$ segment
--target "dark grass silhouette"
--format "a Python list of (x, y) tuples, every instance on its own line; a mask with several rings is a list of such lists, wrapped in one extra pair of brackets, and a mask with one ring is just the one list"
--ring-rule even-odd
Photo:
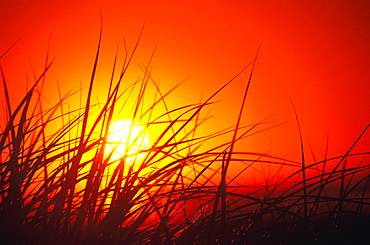
[[(0, 148), (0, 240), (2, 244), (370, 244), (370, 232), (369, 152), (352, 153), (352, 149), (368, 130), (368, 126), (348, 151), (341, 156), (309, 164), (305, 159), (305, 149), (301, 140), (302, 161), (298, 163), (266, 154), (235, 150), (235, 144), (253, 134), (273, 127), (265, 120), (249, 126), (243, 125), (241, 119), (257, 57), (240, 72), (251, 69), (235, 126), (204, 136), (197, 136), (196, 129), (207, 121), (199, 115), (205, 107), (213, 106), (213, 99), (240, 74), (234, 77), (202, 103), (190, 104), (155, 115), (154, 111), (161, 105), (167, 109), (166, 98), (178, 85), (166, 93), (162, 93), (149, 72), (150, 61), (143, 69), (144, 77), (120, 91), (124, 84), (123, 79), (139, 42), (131, 54), (127, 53), (117, 81), (113, 78), (117, 70), (117, 55), (115, 59), (106, 100), (98, 104), (91, 103), (100, 50), (100, 36), (87, 96), (80, 108), (75, 110), (66, 110), (64, 105), (74, 94), (61, 97), (59, 103), (49, 109), (44, 109), (41, 102), (41, 95), (34, 92), (45, 82), (45, 76), (53, 62), (47, 62), (45, 69), (19, 104), (12, 110), (5, 74), (1, 68), (4, 95), (3, 107), (5, 124), (1, 127)], [(126, 164), (127, 153), (113, 163), (106, 151), (108, 128), (115, 114), (119, 110), (131, 111), (132, 120), (144, 120), (148, 128), (164, 125), (162, 130), (149, 148), (133, 154), (146, 156), (132, 164)], [(258, 164), (278, 165), (280, 170), (272, 174), (262, 185), (240, 185), (240, 177)], [(144, 100), (150, 83), (156, 88), (156, 96), (150, 106), (145, 106)], [(205, 150), (200, 145), (225, 135), (229, 135), (230, 141), (221, 142)], [(232, 176), (228, 168), (236, 164), (243, 166), (238, 174)], [(277, 179), (284, 167), (294, 170), (290, 176)], [(347, 167), (349, 162), (357, 162), (356, 167)], [(56, 122), (63, 126), (55, 129)], [(130, 100), (134, 101), (133, 106), (128, 106)]]

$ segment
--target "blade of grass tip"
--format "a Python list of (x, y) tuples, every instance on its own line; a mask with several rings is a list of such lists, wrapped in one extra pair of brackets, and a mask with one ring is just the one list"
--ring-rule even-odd
[[(324, 160), (322, 163), (322, 165), (320, 177), (320, 186), (322, 186), (324, 181), (324, 177), (326, 170), (326, 164), (328, 160), (329, 144), (329, 132), (328, 130), (327, 135), (325, 151)], [(311, 208), (310, 213), (315, 209), (315, 213), (317, 213), (319, 209), (320, 200), (320, 196), (318, 195), (317, 195), (313, 204)], [(324, 194), (326, 197), (326, 192), (324, 188)], [(318, 167), (317, 167), (318, 169), (320, 168)], [(315, 161), (316, 163), (316, 160)]]
[[(370, 124), (368, 124), (364, 130), (362, 132), (356, 139), (355, 141), (350, 147), (345, 154), (341, 157), (339, 161), (332, 171), (330, 172), (325, 180), (325, 181), (321, 186), (317, 195), (320, 196), (321, 194), (324, 190), (324, 188), (329, 182), (336, 171), (342, 163), (350, 154), (350, 153), (360, 140), (365, 134), (369, 128), (370, 126)], [(328, 218), (329, 220), (329, 217)]]
[[(327, 135), (326, 144), (324, 157), (324, 161), (322, 161), (322, 166), (320, 172), (321, 170), (320, 181), (320, 186), (322, 186), (324, 181), (324, 177), (326, 170), (326, 164), (328, 160), (329, 144), (329, 132), (328, 130)], [(316, 196), (315, 200), (311, 208), (310, 212), (311, 214), (314, 208), (315, 208), (315, 213), (317, 213), (319, 209), (320, 199), (320, 197), (318, 196)], [(324, 194), (326, 197), (326, 193), (324, 188)], [(319, 165), (316, 166), (318, 166), (317, 168), (319, 169)], [(315, 161), (316, 163), (316, 160)]]
[[(321, 193), (326, 185), (329, 183), (333, 183), (341, 178), (342, 177), (338, 176), (342, 174), (342, 170), (336, 171), (334, 171), (323, 174), (323, 176), (315, 176), (308, 179), (307, 178), (307, 183), (312, 180), (319, 178), (325, 178), (325, 184), (322, 184), (321, 180), (318, 180), (317, 182), (309, 184), (307, 187), (311, 187), (317, 185), (319, 185), (317, 187), (313, 189), (308, 192), (308, 196), (313, 196), (318, 197), (318, 199), (322, 198)], [(280, 196), (281, 200), (291, 197), (292, 197), (298, 194), (302, 191), (302, 189), (294, 190), (295, 187), (302, 185), (302, 182), (295, 182), (293, 186), (285, 190), (284, 191)], [(289, 181), (292, 177), (297, 175), (297, 174), (301, 173), (301, 169), (291, 174), (282, 181), (282, 183)], [(325, 161), (323, 161), (309, 165), (305, 165), (307, 170), (313, 166), (323, 163)], [(347, 156), (349, 157), (359, 155), (366, 155), (370, 153), (365, 152), (367, 153), (348, 154)], [(344, 157), (342, 156), (338, 156), (340, 157), (336, 157), (325, 160), (326, 162), (331, 161), (338, 159), (342, 159)], [(300, 201), (299, 198), (289, 205), (292, 207)], [(318, 190), (319, 190), (318, 194), (311, 194)], [(287, 194), (290, 190), (291, 194)], [(331, 199), (331, 197), (330, 196), (327, 200)]]
[(8, 103), (7, 108), (8, 106), (8, 113), (10, 117), (5, 130), (5, 133), (1, 140), (0, 145), (0, 149), (3, 147), (7, 137), (9, 129), (10, 131), (14, 130), (14, 126), (13, 124), (14, 120), (21, 109), (28, 99), (31, 93), (32, 94), (42, 78), (47, 72), (50, 68), (53, 63), (54, 60), (50, 62), (50, 63), (47, 67), (39, 77), (34, 84), (27, 93), (26, 95), (19, 104), (13, 112), (10, 110), (9, 112), (10, 105), (10, 101), (8, 91), (6, 84), (6, 82), (5, 75), (1, 66), (0, 64), (0, 71), (2, 74), (3, 84), (6, 97), (6, 102)]
[[(104, 131), (105, 132), (105, 136), (103, 137), (103, 141), (102, 148), (105, 148), (106, 143), (106, 139), (108, 135), (109, 127), (113, 114), (116, 102), (119, 99), (117, 99), (120, 83), (121, 85), (121, 80), (118, 81), (116, 85), (113, 90), (113, 84), (114, 76), (116, 68), (118, 56), (118, 46), (117, 48), (112, 69), (112, 73), (109, 87), (108, 94), (105, 106), (102, 111), (103, 113), (104, 111), (103, 125), (106, 125), (104, 130), (104, 126), (102, 126), (101, 134), (102, 136)], [(105, 112), (108, 111), (109, 109), (109, 114), (107, 119), (106, 114)], [(125, 61), (126, 63), (127, 55), (127, 50), (126, 53)], [(111, 105), (108, 109), (108, 105), (111, 101)], [(92, 128), (95, 128), (95, 124), (94, 127)]]
[[(37, 102), (39, 106), (39, 111), (41, 114), (43, 110), (41, 100), (41, 94), (45, 83), (46, 75), (44, 75), (41, 84), (41, 89), (40, 87), (38, 95), (38, 100)], [(48, 64), (50, 47), (51, 39), (51, 31), (49, 34), (49, 38), (47, 48), (46, 57), (45, 62), (44, 69), (46, 69)], [(45, 130), (41, 130), (42, 136), (41, 134), (43, 148), (45, 149), (46, 147)], [(46, 181), (48, 177), (47, 165), (44, 165), (44, 180)], [(44, 125), (44, 118), (45, 117), (41, 116), (41, 124)]]
[[(98, 117), (97, 121), (101, 120), (102, 113), (104, 113), (103, 120), (103, 125), (100, 133), (102, 137), (103, 141), (100, 148), (88, 177), (87, 185), (95, 186), (95, 188), (91, 188), (89, 192), (87, 188), (84, 197), (85, 202), (89, 201), (91, 203), (92, 200), (95, 204), (97, 201), (99, 188), (100, 184), (103, 179), (103, 175), (105, 170), (105, 166), (108, 164), (109, 158), (104, 160), (104, 155), (106, 144), (106, 140), (108, 136), (109, 132), (109, 126), (111, 122), (115, 105), (117, 99), (118, 89), (121, 81), (118, 82), (113, 91), (111, 91), (113, 84), (114, 73), (118, 54), (118, 50), (117, 50), (114, 62), (108, 95), (107, 101), (99, 116)], [(101, 201), (100, 205), (96, 204), (95, 206), (91, 204), (89, 213), (88, 222), (88, 233), (91, 234), (93, 233), (97, 226), (97, 219), (102, 211), (106, 197), (107, 196), (103, 196), (103, 201)], [(94, 211), (95, 207), (97, 210), (97, 214), (94, 218)], [(115, 170), (121, 169), (120, 166), (124, 163), (119, 163), (119, 166)], [(100, 167), (95, 165), (102, 163)], [(108, 106), (111, 101), (111, 105), (109, 108)], [(109, 111), (108, 115), (104, 112)], [(94, 129), (96, 126), (96, 122), (93, 127)], [(97, 173), (96, 178), (95, 175), (95, 171)], [(92, 196), (90, 199), (90, 191)], [(114, 178), (113, 176), (111, 182)], [(112, 197), (112, 202), (114, 199)], [(89, 135), (91, 135), (91, 131)], [(95, 178), (95, 182), (93, 179)]]
[(305, 158), (303, 141), (302, 137), (302, 133), (299, 121), (298, 115), (296, 109), (292, 100), (291, 101), (295, 115), (296, 120), (299, 132), (300, 144), (301, 155), (302, 171), (302, 177), (303, 189), (304, 215), (305, 219), (307, 217), (308, 213), (307, 214), (308, 208), (307, 210), (308, 205), (307, 200), (307, 190), (306, 173)]
[[(149, 78), (150, 78), (149, 73), (150, 75), (149, 68), (151, 63), (153, 59), (156, 49), (156, 47), (155, 47), (150, 57), (144, 73), (144, 77), (140, 88), (136, 103), (132, 120), (135, 121), (140, 108), (143, 105), (144, 101), (144, 97), (146, 90)], [(131, 135), (132, 128), (131, 127), (128, 135), (128, 139), (130, 139)], [(142, 112), (141, 114), (143, 114)]]
[[(12, 143), (13, 147), (13, 150), (11, 158), (10, 163), (15, 163), (7, 165), (11, 168), (11, 175), (16, 173), (18, 177), (17, 176), (17, 180), (18, 184), (23, 182), (23, 193), (27, 190), (30, 184), (24, 183), (25, 179), (23, 178), (32, 178), (33, 175), (28, 173), (30, 166), (27, 162), (29, 162), (27, 155), (27, 153), (24, 157), (25, 149), (23, 149), (26, 140), (26, 134), (32, 132), (28, 130), (27, 119), (28, 110), (31, 100), (33, 93), (30, 91), (24, 98), (23, 102), (25, 103), (23, 109), (18, 127), (17, 135), (13, 137)], [(19, 168), (18, 160), (22, 157), (21, 164), (25, 166), (23, 169), (23, 167)], [(14, 115), (11, 115), (13, 118), (8, 125), (13, 124), (12, 122), (14, 119)], [(14, 136), (15, 135), (15, 131), (14, 127), (11, 127)], [(20, 153), (23, 156), (19, 156)], [(13, 176), (11, 179), (14, 180)], [(13, 182), (10, 184), (14, 184)], [(12, 190), (15, 188), (11, 188)]]
[[(92, 201), (89, 194), (95, 195), (98, 190), (94, 186), (100, 185), (99, 176), (103, 174), (103, 170), (98, 165), (103, 161), (104, 155), (104, 151), (109, 130), (108, 129), (113, 116), (114, 107), (117, 99), (118, 87), (115, 87), (114, 91), (108, 92), (108, 97), (106, 102), (104, 106), (101, 110), (97, 118), (94, 123), (90, 132), (87, 136), (85, 142), (87, 142), (92, 135), (99, 122), (103, 120), (103, 126), (101, 127), (100, 134), (103, 141), (99, 150), (92, 165), (87, 178), (87, 182), (83, 200), (82, 203), (87, 205), (87, 203)], [(117, 56), (117, 52), (114, 63), (110, 85), (110, 90), (111, 90), (116, 62)], [(109, 111), (108, 117), (107, 115), (106, 111)], [(84, 204), (80, 207), (84, 209)], [(97, 176), (95, 175), (98, 170)]]
[(13, 45), (11, 45), (0, 57), (0, 61), (14, 46), (24, 37), (19, 38)]
[[(80, 137), (79, 149), (78, 150), (71, 167), (70, 181), (66, 181), (67, 185), (63, 194), (64, 195), (68, 189), (71, 189), (71, 195), (73, 195), (74, 191), (75, 184), (78, 172), (79, 164), (83, 155), (85, 151), (86, 145), (88, 142), (87, 138), (85, 142), (85, 133), (87, 128), (87, 124), (88, 120), (92, 94), (93, 87), (95, 79), (99, 57), (101, 47), (102, 35), (103, 22), (102, 21), (102, 12), (100, 9), (100, 30), (98, 44), (95, 58), (88, 90), (88, 95), (87, 95), (85, 108)], [(85, 211), (78, 214), (73, 231), (73, 240), (78, 240), (80, 236), (81, 227), (83, 226), (83, 222), (85, 218)], [(72, 198), (70, 198), (70, 207), (71, 205)]]
[[(45, 130), (46, 124), (52, 120), (53, 111), (46, 120), (46, 122), (36, 127), (41, 127), (38, 132), (26, 125), (27, 119), (26, 117), (28, 113), (28, 108), (30, 104), (31, 98), (30, 97), (24, 108), (18, 127), (18, 134), (17, 138), (21, 138), (21, 140), (25, 142), (21, 145), (24, 147), (26, 141), (25, 136), (33, 131), (31, 142), (31, 146), (27, 153), (25, 149), (22, 149), (22, 160), (21, 164), (25, 166), (22, 170), (26, 174), (23, 176), (29, 179), (24, 179), (20, 180), (23, 185), (23, 195), (31, 185), (32, 177), (35, 173), (34, 166), (43, 166), (39, 165), (32, 164), (33, 160), (31, 159), (35, 152), (34, 148), (40, 137)], [(43, 150), (47, 148), (46, 145), (47, 141), (44, 137), (44, 141), (40, 149)], [(46, 154), (41, 154), (40, 156), (46, 163)], [(42, 114), (41, 112), (40, 117), (44, 118), (48, 113)], [(44, 177), (44, 182), (47, 182), (48, 175)], [(54, 111), (58, 110), (54, 106)], [(44, 166), (48, 166), (45, 163)], [(37, 122), (35, 126), (39, 123)]]
[(260, 44), (257, 51), (255, 59), (254, 58), (252, 67), (247, 84), (244, 92), (242, 102), (239, 111), (237, 121), (235, 126), (234, 131), (231, 142), (229, 153), (227, 157), (225, 170), (227, 171), (230, 160), (232, 156), (233, 151), (235, 144), (238, 132), (241, 122), (243, 112), (246, 101), (247, 96), (251, 82), (256, 62), (258, 58), (259, 51), (261, 46), (261, 44)]
[[(140, 69), (148, 76), (148, 80), (151, 81), (154, 86), (156, 90), (156, 96), (157, 94), (161, 97), (158, 100), (154, 99), (154, 101), (150, 107), (144, 112), (140, 115), (142, 119), (147, 113), (153, 114), (153, 110), (158, 103), (162, 102), (165, 109), (166, 113), (164, 113), (159, 117), (166, 115), (168, 116), (169, 120), (170, 121), (171, 121), (170, 112), (169, 114), (170, 110), (168, 108), (165, 98), (169, 95), (180, 86), (190, 78), (188, 77), (184, 79), (178, 83), (164, 94), (162, 92), (159, 87), (159, 86), (151, 74), (148, 70), (148, 66), (144, 67), (146, 68), (140, 67)], [(173, 133), (175, 132), (172, 129)], [(180, 108), (176, 108), (176, 110), (178, 109)], [(150, 115), (149, 118), (151, 117)]]
[[(225, 225), (226, 214), (226, 210), (223, 209), (226, 207), (226, 197), (225, 193), (226, 189), (225, 183), (226, 185), (226, 179), (227, 173), (232, 156), (238, 132), (240, 126), (243, 113), (246, 102), (247, 95), (249, 90), (254, 70), (257, 58), (258, 58), (259, 51), (261, 46), (261, 44), (260, 44), (257, 51), (255, 59), (254, 59), (252, 67), (246, 87), (243, 96), (242, 102), (240, 107), (236, 124), (234, 130), (231, 142), (230, 149), (227, 155), (222, 162), (224, 164), (222, 170), (222, 176), (220, 186), (220, 190), (222, 197), (221, 202), (222, 200), (222, 225)], [(215, 202), (215, 205), (217, 205), (217, 202)], [(222, 227), (223, 230), (226, 227)]]
[[(9, 174), (8, 194), (2, 204), (4, 208), (3, 208), (1, 213), (2, 219), (6, 220), (10, 218), (9, 226), (7, 227), (15, 232), (23, 221), (25, 213), (22, 212), (22, 184), (26, 175), (27, 168), (21, 168), (20, 160), (24, 152), (25, 134), (24, 130), (26, 129), (27, 119), (27, 114), (33, 93), (31, 91), (27, 93), (22, 102), (24, 102), (24, 106), (18, 107), (20, 109), (11, 114), (10, 107), (10, 101), (3, 70), (0, 65), (0, 67), (3, 77), (4, 88), (10, 117), (6, 131), (12, 130), (12, 137), (11, 146), (12, 144), (11, 155), (7, 167)], [(17, 130), (14, 127), (13, 121), (14, 121), (16, 112), (18, 112), (22, 109)]]
[[(316, 156), (314, 152), (313, 148), (310, 142), (308, 142), (309, 149), (312, 157), (313, 158), (313, 162), (317, 162)], [(319, 166), (316, 165), (315, 167), (317, 172), (318, 172), (319, 175), (321, 171), (321, 169), (320, 171)]]
[(243, 96), (242, 102), (240, 107), (236, 124), (233, 133), (232, 139), (230, 143), (230, 146), (226, 160), (225, 170), (223, 173), (224, 176), (221, 178), (225, 178), (227, 174), (227, 172), (233, 152), (237, 137), (238, 131), (240, 127), (242, 117), (244, 109), (246, 102), (247, 95), (249, 90), (252, 79), (253, 74), (256, 62), (258, 58), (258, 55), (260, 50), (261, 44), (260, 44), (257, 51), (255, 59), (254, 59), (252, 67), (248, 80)]
[[(190, 78), (188, 77), (184, 79), (178, 83), (164, 94), (162, 94), (162, 92), (159, 87), (159, 86), (155, 81), (153, 77), (149, 74), (150, 78), (150, 80), (155, 87), (157, 93), (159, 94), (160, 98), (154, 102), (153, 103), (141, 116), (142, 117), (144, 117), (147, 113), (152, 112), (154, 107), (162, 101), (165, 108), (165, 109), (168, 113), (169, 111), (165, 98), (169, 95), (180, 86)], [(144, 71), (144, 68), (141, 68), (142, 71)]]
[(139, 44), (144, 30), (145, 24), (144, 24), (139, 34), (139, 36), (135, 44), (135, 46), (130, 56), (127, 61), (127, 51), (126, 42), (124, 42), (125, 46), (126, 54), (125, 61), (122, 67), (121, 73), (118, 81), (122, 81), (124, 74), (126, 74), (126, 72), (131, 62)]
[(354, 190), (356, 186), (357, 185), (361, 182), (363, 181), (361, 180), (356, 183), (358, 184), (355, 184), (351, 185), (352, 182), (355, 181), (356, 174), (358, 174), (360, 170), (361, 166), (364, 162), (368, 155), (365, 155), (362, 160), (358, 163), (357, 168), (356, 166), (354, 170), (351, 175), (350, 173), (350, 177), (348, 181), (348, 182), (344, 191), (344, 196), (348, 196)]
[[(162, 116), (167, 115), (169, 119), (170, 123), (172, 121), (171, 118), (165, 99), (166, 95), (167, 96), (178, 87), (183, 83), (187, 80), (186, 79), (177, 84), (171, 89), (163, 95), (160, 90), (159, 87), (151, 75), (152, 74), (148, 71), (149, 63), (144, 70), (142, 67), (142, 69), (145, 73), (147, 77), (147, 79), (153, 83), (156, 89), (156, 92), (159, 94), (160, 98), (153, 103), (146, 111), (141, 113), (140, 118), (141, 118), (150, 111), (150, 116), (152, 115), (154, 107), (160, 102), (163, 102), (163, 104), (165, 108), (166, 113), (162, 114)], [(174, 128), (170, 126), (171, 132), (172, 130), (172, 135), (176, 134)], [(174, 148), (178, 148), (177, 147), (176, 141), (177, 142), (176, 138), (174, 138)], [(153, 56), (154, 52), (153, 53), (150, 61), (150, 63)], [(175, 120), (179, 122), (181, 121)]]
[(85, 141), (85, 134), (87, 127), (87, 122), (89, 117), (89, 113), (91, 101), (92, 93), (93, 88), (95, 79), (99, 57), (101, 45), (102, 35), (102, 15), (101, 17), (101, 21), (100, 32), (99, 36), (98, 45), (95, 58), (91, 76), (89, 85), (88, 94), (86, 98), (86, 103), (85, 108), (83, 121), (82, 123), (80, 143), (81, 149), (85, 148), (84, 147), (84, 144), (88, 143), (83, 141)]
[[(103, 127), (99, 130), (101, 131), (101, 135), (103, 135), (103, 130), (105, 124), (106, 129), (105, 132), (109, 132), (108, 128), (109, 128), (111, 120), (113, 116), (115, 105), (118, 100), (120, 97), (117, 98), (118, 94), (118, 86), (116, 90), (115, 88), (109, 96), (108, 94), (108, 98), (107, 100), (104, 104), (103, 108), (101, 109), (90, 130), (89, 133), (85, 134), (85, 139), (86, 145), (90, 140), (90, 139), (98, 125), (100, 123), (103, 121)], [(109, 111), (109, 113), (108, 118), (107, 117), (107, 111)], [(106, 119), (107, 119), (109, 120), (107, 122)], [(108, 135), (107, 133), (106, 136)]]
[[(191, 133), (190, 138), (193, 140), (197, 139), (196, 138), (196, 134), (197, 128), (205, 121), (201, 122), (200, 121), (200, 113), (196, 116), (194, 124), (191, 131), (189, 132)], [(189, 141), (188, 145), (188, 149), (187, 156), (191, 156), (197, 151), (198, 147), (195, 148), (193, 148)], [(193, 176), (196, 176), (196, 169), (195, 164), (192, 160), (191, 162), (191, 167), (193, 172)], [(202, 205), (201, 197), (199, 192), (196, 196), (199, 198), (197, 198), (199, 207), (203, 206)], [(202, 92), (199, 99), (199, 104), (201, 103), (203, 96), (203, 92)], [(199, 184), (197, 180), (195, 182), (196, 187), (199, 187)], [(201, 215), (203, 219), (203, 214), (201, 211)], [(186, 219), (187, 221), (188, 219), (185, 215)], [(186, 189), (184, 188), (183, 188), (184, 190)]]
[[(343, 205), (344, 207), (345, 200), (348, 200), (347, 197), (350, 193), (354, 191), (355, 189), (364, 179), (362, 179), (355, 184), (353, 185), (351, 189), (349, 189), (351, 185), (352, 180), (355, 178), (356, 173), (358, 173), (362, 164), (366, 158), (368, 156), (365, 156), (360, 162), (353, 170), (354, 171), (350, 172), (351, 169), (349, 169), (345, 168), (340, 171), (341, 175), (337, 177), (340, 179), (341, 184), (338, 202), (334, 208), (332, 209), (337, 211), (334, 222), (334, 227), (336, 227), (340, 223), (342, 216), (342, 215), (345, 211)], [(346, 186), (347, 187), (344, 187), (345, 183), (344, 179), (348, 176), (350, 177)], [(346, 165), (347, 160), (344, 160), (344, 164), (342, 165)], [(344, 173), (347, 172), (349, 173)]]
[[(33, 166), (38, 166), (47, 165), (47, 161), (52, 161), (53, 158), (58, 159), (58, 154), (54, 156), (50, 157), (46, 159), (45, 157), (50, 153), (51, 153), (53, 149), (58, 148), (58, 143), (65, 135), (68, 131), (69, 125), (66, 126), (61, 128), (55, 133), (53, 138), (49, 138), (50, 143), (48, 144), (46, 148), (41, 148), (40, 150), (34, 149), (34, 148), (36, 144), (32, 144), (32, 147), (29, 148), (28, 158), (26, 154), (25, 158), (27, 162), (33, 161)], [(40, 125), (41, 129), (37, 132), (35, 130), (36, 135), (33, 142), (40, 141), (38, 140), (41, 136), (41, 131), (46, 129), (45, 128), (47, 124), (47, 123), (43, 124), (45, 125)], [(32, 176), (38, 171), (38, 168), (32, 168), (31, 171), (27, 175), (31, 177)], [(34, 159), (32, 159), (32, 157), (35, 152), (35, 151), (39, 151), (40, 155)], [(51, 116), (52, 118), (53, 112), (51, 112), (51, 114), (46, 120), (46, 122), (50, 122), (52, 121)], [(32, 180), (32, 179), (29, 178), (27, 182), (23, 185), (25, 186), (29, 186)], [(62, 145), (69, 144), (68, 142), (63, 142)], [(54, 107), (54, 113), (57, 109), (57, 107)]]
[[(108, 101), (110, 101), (113, 97), (113, 103), (112, 108), (114, 108), (114, 105), (117, 100), (117, 96), (119, 88), (121, 84), (123, 77), (127, 70), (131, 62), (139, 44), (144, 30), (145, 25), (143, 25), (138, 38), (135, 44), (135, 46), (129, 58), (128, 57), (128, 51), (125, 38), (124, 41), (125, 53), (125, 57), (124, 61), (118, 81), (113, 90), (112, 94), (110, 93), (113, 80), (116, 63), (117, 55), (118, 57), (118, 47), (117, 50), (116, 55), (113, 67), (113, 73), (112, 71), (111, 81), (108, 94)], [(110, 122), (109, 120), (107, 128), (108, 129)]]
[[(125, 54), (125, 55), (123, 63), (123, 66), (121, 67), (126, 67), (126, 66), (128, 59), (128, 52), (129, 54), (126, 40), (125, 36), (123, 39)], [(120, 70), (122, 71), (125, 69)], [(142, 29), (143, 31), (143, 26)]]
[[(218, 151), (216, 150), (225, 146), (229, 146), (226, 148), (227, 150), (230, 145), (230, 143), (225, 143), (213, 148), (202, 154), (198, 155), (189, 156), (189, 158), (209, 154), (216, 155), (215, 159), (208, 165), (204, 167), (200, 173), (194, 178), (192, 180), (188, 186), (188, 188), (203, 174), (205, 170), (209, 168), (212, 163), (217, 160), (217, 158), (224, 154), (225, 150), (220, 153), (217, 153), (215, 154), (211, 152)], [(223, 135), (230, 132), (234, 132), (234, 130), (228, 130), (227, 128), (227, 131), (222, 130), (222, 131), (215, 133), (214, 134), (207, 137), (203, 137), (204, 139), (205, 140), (210, 139), (216, 137), (220, 135)], [(241, 139), (245, 134), (244, 132), (243, 134), (239, 136), (237, 140)], [(261, 157), (265, 155), (266, 154), (262, 154), (262, 156), (259, 154), (252, 154)], [(258, 123), (258, 124), (262, 124), (265, 119)], [(276, 159), (283, 160), (283, 159), (276, 158)], [(238, 154), (242, 154), (244, 153), (240, 153)], [(254, 127), (253, 125), (252, 129)], [(249, 131), (248, 129), (247, 133)], [(203, 138), (198, 138), (201, 139)], [(252, 153), (247, 153), (250, 154)]]
[[(84, 137), (87, 125), (87, 121), (90, 107), (90, 101), (92, 93), (92, 88), (94, 80), (100, 48), (101, 42), (102, 30), (102, 26), (101, 24), (98, 46), (96, 56), (92, 73), (88, 95), (86, 101), (86, 106), (84, 112), (81, 131), (77, 153), (74, 157), (71, 166), (69, 173), (66, 177), (65, 181), (62, 185), (58, 195), (59, 197), (53, 209), (53, 213), (52, 217), (49, 222), (49, 228), (54, 227), (55, 222), (59, 222), (61, 221), (58, 217), (62, 209), (65, 204), (65, 199), (68, 193), (69, 188), (70, 190), (70, 197), (67, 203), (66, 213), (71, 212), (75, 184), (77, 180), (78, 170), (79, 164), (86, 146), (84, 141), (85, 137)], [(72, 232), (73, 239), (76, 239), (79, 235), (79, 231), (76, 232), (79, 222), (76, 222)], [(102, 15), (101, 20), (102, 22)]]
[[(198, 108), (181, 126), (163, 145), (165, 146), (169, 144), (176, 137), (193, 119), (212, 99), (224, 89), (239, 76), (252, 64), (257, 60), (255, 59), (249, 63), (237, 74), (220, 88), (209, 97), (208, 98), (205, 102), (201, 104)], [(176, 121), (180, 119), (181, 115), (174, 120), (173, 120), (169, 126), (165, 129), (165, 132), (162, 132), (161, 136), (159, 137), (153, 145), (153, 147), (156, 147), (160, 140), (163, 136), (173, 125)], [(149, 157), (148, 161), (151, 161), (158, 154), (157, 150), (153, 155)]]
[(7, 86), (7, 84), (4, 72), (2, 67), (0, 63), (0, 69), (2, 77), (6, 103), (8, 116), (9, 117), (8, 121), (9, 120), (8, 124), (2, 136), (2, 140), (0, 144), (0, 149), (3, 149), (4, 144), (8, 134), (9, 129), (11, 132), (12, 137), (11, 141), (15, 138), (15, 134), (13, 120), (14, 120), (13, 115), (11, 108), (11, 104), (10, 100), (9, 93)]
[(111, 76), (110, 82), (109, 85), (108, 93), (108, 97), (109, 99), (109, 94), (110, 96), (112, 90), (114, 77), (117, 63), (118, 55), (119, 47), (117, 46), (115, 55), (113, 65)]

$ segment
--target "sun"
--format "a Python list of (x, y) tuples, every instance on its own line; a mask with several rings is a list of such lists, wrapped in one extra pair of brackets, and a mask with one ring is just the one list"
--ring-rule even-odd
[(117, 119), (119, 120), (112, 121), (109, 128), (106, 147), (105, 150), (105, 155), (110, 158), (110, 162), (118, 162), (119, 159), (124, 159), (126, 163), (132, 164), (143, 159), (144, 155), (146, 154), (141, 151), (149, 148), (149, 136), (147, 132), (146, 127), (130, 119)]

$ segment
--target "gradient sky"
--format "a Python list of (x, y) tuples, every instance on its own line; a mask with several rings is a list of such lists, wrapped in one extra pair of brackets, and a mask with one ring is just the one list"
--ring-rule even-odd
[[(99, 66), (101, 76), (109, 75), (117, 45), (122, 48), (125, 37), (128, 47), (132, 49), (144, 23), (144, 33), (128, 79), (135, 79), (139, 70), (137, 65), (147, 62), (157, 45), (152, 65), (154, 77), (159, 80), (164, 91), (190, 75), (189, 80), (176, 91), (170, 102), (175, 106), (199, 101), (200, 97), (206, 98), (235, 75), (254, 58), (260, 43), (261, 47), (244, 115), (244, 122), (248, 124), (257, 122), (273, 114), (272, 120), (277, 124), (283, 122), (287, 124), (254, 136), (247, 145), (248, 149), (263, 152), (270, 149), (273, 154), (299, 161), (299, 137), (292, 104), (293, 100), (299, 116), (305, 145), (311, 144), (318, 159), (322, 158), (327, 137), (329, 132), (329, 153), (333, 155), (343, 154), (370, 121), (370, 68), (370, 1), (319, 0), (307, 1), (248, 1), (244, 0), (192, 1), (130, 1), (0, 0), (0, 55), (21, 37), (22, 39), (1, 61), (14, 101), (25, 95), (27, 77), (32, 82), (33, 72), (40, 74), (44, 65), (49, 37), (51, 35), (50, 56), (56, 58), (48, 79), (46, 100), (52, 104), (58, 80), (64, 93), (77, 90), (81, 81), (88, 83), (96, 49), (100, 24), (100, 8), (103, 14), (103, 38), (101, 62)], [(248, 74), (249, 69), (215, 99), (223, 101), (211, 109), (214, 118), (210, 121), (210, 130), (231, 125), (235, 122)], [(97, 89), (105, 87), (105, 82), (98, 82)], [(368, 148), (370, 140), (368, 136), (363, 146)]]

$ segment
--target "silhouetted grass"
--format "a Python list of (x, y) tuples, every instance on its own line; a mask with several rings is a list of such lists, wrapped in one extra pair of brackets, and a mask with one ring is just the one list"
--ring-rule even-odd
[[(97, 104), (91, 103), (100, 50), (100, 37), (87, 96), (80, 108), (75, 110), (66, 109), (65, 103), (76, 93), (61, 98), (58, 104), (44, 111), (40, 97), (35, 92), (42, 84), (52, 63), (47, 63), (44, 71), (17, 106), (12, 109), (5, 74), (1, 68), (4, 93), (3, 107), (5, 124), (1, 127), (0, 150), (0, 239), (3, 244), (340, 244), (368, 244), (370, 240), (370, 229), (369, 152), (352, 153), (352, 149), (366, 132), (369, 125), (344, 155), (309, 164), (305, 159), (305, 149), (301, 139), (302, 162), (295, 162), (266, 154), (235, 150), (235, 144), (253, 134), (267, 129), (267, 119), (252, 125), (243, 125), (241, 119), (257, 57), (240, 72), (251, 69), (235, 126), (200, 137), (196, 132), (197, 128), (208, 122), (200, 114), (205, 107), (214, 105), (213, 99), (240, 74), (233, 78), (202, 103), (190, 104), (174, 109), (168, 109), (166, 98), (178, 85), (163, 94), (149, 72), (150, 61), (143, 69), (144, 77), (124, 88), (123, 79), (136, 49), (125, 57), (118, 80), (114, 80), (117, 70), (117, 55), (115, 59), (106, 100)], [(132, 164), (126, 163), (127, 155), (113, 162), (106, 152), (108, 129), (111, 122), (121, 110), (129, 111), (133, 120), (144, 122), (148, 129), (161, 125), (161, 130), (153, 141), (150, 148), (134, 154), (146, 156)], [(250, 170), (257, 169), (259, 164), (280, 166), (277, 172), (268, 177), (265, 183), (253, 184), (245, 179)], [(150, 83), (156, 90), (154, 100), (147, 107), (145, 99)], [(200, 146), (207, 141), (220, 142), (207, 149)], [(238, 166), (239, 173), (235, 175), (230, 174), (231, 165)], [(231, 141), (222, 142), (216, 139), (227, 134)], [(283, 168), (293, 170), (289, 176), (283, 176)], [(357, 167), (347, 167), (349, 162), (357, 161)], [(160, 105), (163, 111), (159, 115), (156, 110)], [(56, 129), (54, 125), (63, 125)]]

